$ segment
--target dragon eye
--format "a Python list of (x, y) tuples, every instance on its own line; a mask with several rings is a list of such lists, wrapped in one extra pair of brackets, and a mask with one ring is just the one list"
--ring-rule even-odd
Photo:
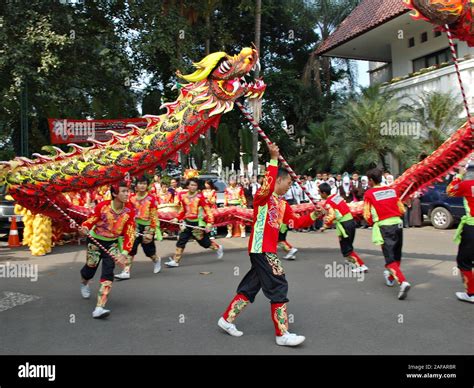
[(253, 61), (253, 57), (251, 56), (247, 56), (249, 57), (245, 58), (245, 62), (248, 64), (249, 64)]

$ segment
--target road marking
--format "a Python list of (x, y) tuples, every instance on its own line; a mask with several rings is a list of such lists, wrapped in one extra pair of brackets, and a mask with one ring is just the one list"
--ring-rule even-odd
[(2, 293), (6, 296), (0, 299), (0, 312), (22, 305), (35, 300), (40, 299), (40, 297), (32, 295), (28, 295), (15, 292), (6, 291)]

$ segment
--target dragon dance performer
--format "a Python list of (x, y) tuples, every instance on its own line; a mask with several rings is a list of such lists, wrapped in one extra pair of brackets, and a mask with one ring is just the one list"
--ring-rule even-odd
[(464, 197), (464, 206), (467, 214), (462, 217), (457, 230), (454, 241), (459, 244), (458, 252), (456, 260), (465, 286), (465, 292), (456, 292), (456, 296), (459, 300), (474, 303), (474, 274), (473, 270), (474, 258), (474, 179), (463, 179), (468, 167), (466, 165), (447, 187), (447, 194), (450, 196)]
[(134, 257), (137, 253), (139, 244), (141, 245), (145, 255), (153, 261), (155, 274), (161, 272), (161, 258), (157, 256), (154, 238), (155, 231), (158, 223), (157, 210), (157, 206), (155, 198), (148, 191), (149, 179), (144, 176), (137, 178), (136, 187), (136, 193), (130, 196), (130, 203), (134, 206), (136, 218), (135, 217), (136, 231), (141, 234), (136, 236), (133, 246), (129, 254), (129, 259), (123, 271), (119, 274), (115, 275), (115, 278), (122, 280), (130, 279), (130, 272)]
[(172, 194), (173, 198), (173, 202), (176, 204), (178, 204), (179, 200), (179, 193), (186, 190), (180, 186), (180, 181), (178, 178), (174, 178), (170, 180), (170, 185), (169, 190)]
[[(203, 248), (210, 248), (216, 251), (218, 259), (223, 258), (223, 246), (215, 242), (210, 240), (209, 235), (214, 219), (211, 209), (203, 194), (198, 191), (198, 178), (189, 178), (186, 185), (187, 190), (181, 192), (178, 196), (178, 203), (181, 205), (182, 209), (178, 216), (174, 221), (185, 222), (186, 226), (182, 227), (176, 246), (175, 256), (164, 264), (169, 267), (178, 267), (186, 245), (192, 235)], [(200, 212), (201, 208), (204, 213), (204, 220), (206, 223), (205, 231), (191, 227), (200, 227)]]
[(162, 182), (161, 185), (161, 190), (155, 194), (156, 198), (157, 201), (159, 205), (163, 205), (173, 203), (173, 195), (169, 190), (168, 183), (166, 182)]
[[(217, 199), (216, 188), (212, 180), (206, 180), (204, 184), (205, 184), (205, 188), (206, 189), (202, 190), (202, 193), (208, 202), (212, 210), (217, 209)], [(210, 234), (210, 240), (215, 239), (215, 235), (217, 234), (217, 228), (213, 227)]]
[(373, 227), (372, 241), (377, 245), (381, 245), (386, 264), (384, 274), (385, 281), (387, 286), (392, 287), (396, 280), (400, 286), (398, 297), (399, 300), (404, 300), (411, 286), (407, 281), (401, 269), (402, 250), (403, 240), (403, 223), (402, 219), (405, 209), (395, 190), (386, 186), (381, 186), (382, 178), (382, 171), (377, 168), (371, 170), (367, 173), (370, 188), (364, 193), (364, 217), (368, 224)]
[[(128, 202), (129, 190), (127, 183), (123, 181), (110, 187), (110, 191), (113, 199), (101, 202), (95, 207), (94, 212), (82, 225), (80, 232), (84, 235), (91, 234), (103, 247), (112, 252), (117, 259), (125, 264), (128, 253), (133, 247), (135, 235), (135, 214), (133, 206)], [(115, 263), (112, 257), (102, 249), (97, 246), (92, 239), (87, 238), (87, 262), (81, 270), (82, 281), (81, 288), (82, 297), (86, 299), (90, 298), (90, 288), (88, 283), (94, 276), (101, 260), (102, 262), (102, 270), (96, 308), (92, 314), (93, 318), (103, 318), (109, 315), (111, 311), (104, 308), (110, 292), (114, 278)], [(121, 244), (120, 238), (123, 238), (123, 244)]]
[(351, 270), (354, 272), (364, 272), (368, 271), (368, 268), (363, 261), (355, 251), (353, 247), (354, 238), (355, 238), (356, 225), (349, 207), (342, 197), (337, 193), (331, 195), (331, 188), (329, 184), (325, 183), (319, 185), (319, 191), (322, 199), (325, 200), (324, 207), (328, 213), (324, 218), (324, 223), (319, 232), (323, 232), (330, 227), (335, 222), (336, 228), (336, 232), (339, 238), (340, 247), (342, 255), (345, 257), (347, 262), (355, 267)]
[[(241, 186), (238, 186), (235, 178), (230, 178), (229, 182), (229, 186), (225, 189), (224, 196), (224, 207), (233, 207), (237, 206), (242, 207), (246, 207), (247, 203), (244, 192)], [(226, 226), (228, 231), (226, 238), (232, 238), (233, 223)], [(237, 223), (240, 229), (242, 238), (246, 237), (245, 229), (245, 225), (241, 223)]]
[(301, 344), (305, 340), (304, 336), (293, 334), (288, 331), (287, 301), (288, 285), (281, 263), (276, 254), (278, 234), (282, 222), (287, 224), (293, 222), (295, 228), (308, 227), (318, 218), (315, 212), (302, 217), (296, 216), (289, 205), (282, 197), (292, 184), (292, 180), (287, 171), (278, 168), (279, 147), (274, 144), (268, 146), (271, 159), (262, 186), (256, 193), (254, 197), (254, 222), (249, 244), (249, 251), (251, 267), (238, 286), (237, 293), (218, 322), (218, 326), (231, 335), (237, 337), (243, 334), (233, 323), (237, 316), (248, 304), (253, 302), (258, 292), (262, 289), (264, 294), (271, 301), (271, 317), (274, 323), (277, 345), (294, 346)]

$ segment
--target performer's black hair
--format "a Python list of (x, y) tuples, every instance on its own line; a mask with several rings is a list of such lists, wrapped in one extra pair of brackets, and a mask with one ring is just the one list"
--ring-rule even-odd
[(138, 177), (137, 178), (136, 183), (145, 182), (148, 184), (150, 183), (150, 179), (147, 176), (143, 175)]
[(383, 174), (381, 169), (379, 168), (376, 168), (372, 169), (367, 172), (367, 176), (369, 180), (372, 179), (374, 183), (378, 184), (381, 183)]
[(205, 183), (207, 183), (210, 187), (211, 189), (216, 190), (216, 186), (214, 184), (212, 180), (206, 180)]
[(186, 185), (184, 186), (188, 187), (191, 182), (193, 182), (197, 184), (199, 188), (199, 180), (196, 178), (190, 178), (186, 181)]
[(112, 200), (114, 197), (114, 193), (116, 196), (119, 192), (120, 187), (129, 187), (128, 183), (124, 180), (122, 180), (117, 183), (113, 184), (110, 187), (110, 191), (112, 196)]
[(331, 187), (330, 185), (326, 183), (323, 183), (318, 186), (320, 192), (329, 195), (331, 194)]
[(288, 171), (287, 170), (283, 168), (279, 168), (278, 171), (277, 179), (278, 178), (285, 178), (290, 175)]

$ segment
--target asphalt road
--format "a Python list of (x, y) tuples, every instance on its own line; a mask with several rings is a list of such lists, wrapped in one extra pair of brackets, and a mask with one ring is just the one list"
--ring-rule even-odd
[[(455, 230), (443, 231), (425, 228), (405, 230), (403, 271), (413, 286), (406, 301), (396, 300), (397, 288), (386, 288), (382, 276), (383, 260), (378, 248), (370, 243), (370, 230), (358, 230), (355, 247), (371, 270), (363, 278), (329, 277), (329, 267), (342, 263), (335, 232), (317, 233), (289, 233), (289, 241), (299, 248), (297, 261), (283, 261), (289, 283), (289, 298), (290, 330), (306, 336), (305, 344), (297, 348), (278, 347), (275, 342), (269, 304), (263, 294), (238, 317), (237, 327), (245, 333), (241, 338), (234, 338), (222, 332), (215, 324), (232, 297), (238, 284), (250, 266), (246, 250), (247, 239), (217, 239), (226, 247), (224, 259), (219, 262), (212, 251), (205, 251), (194, 242), (189, 243), (180, 268), (166, 269), (153, 275), (151, 262), (140, 251), (132, 271), (132, 279), (114, 283), (108, 305), (112, 312), (106, 320), (96, 320), (91, 317), (98, 285), (98, 273), (92, 284), (93, 297), (89, 300), (81, 299), (79, 288), (79, 271), (85, 260), (85, 246), (64, 246), (43, 257), (33, 258), (25, 248), (13, 250), (0, 247), (0, 265), (27, 263), (38, 266), (38, 278), (36, 282), (28, 278), (0, 278), (0, 354), (14, 355), (37, 354), (155, 354), (181, 355), (248, 354), (285, 354), (368, 355), (391, 354), (405, 355), (456, 354), (472, 354), (474, 347), (473, 306), (456, 300), (453, 293), (463, 289), (454, 261), (457, 247), (451, 240)], [(174, 241), (165, 241), (158, 244), (159, 251), (165, 258), (174, 252)]]

